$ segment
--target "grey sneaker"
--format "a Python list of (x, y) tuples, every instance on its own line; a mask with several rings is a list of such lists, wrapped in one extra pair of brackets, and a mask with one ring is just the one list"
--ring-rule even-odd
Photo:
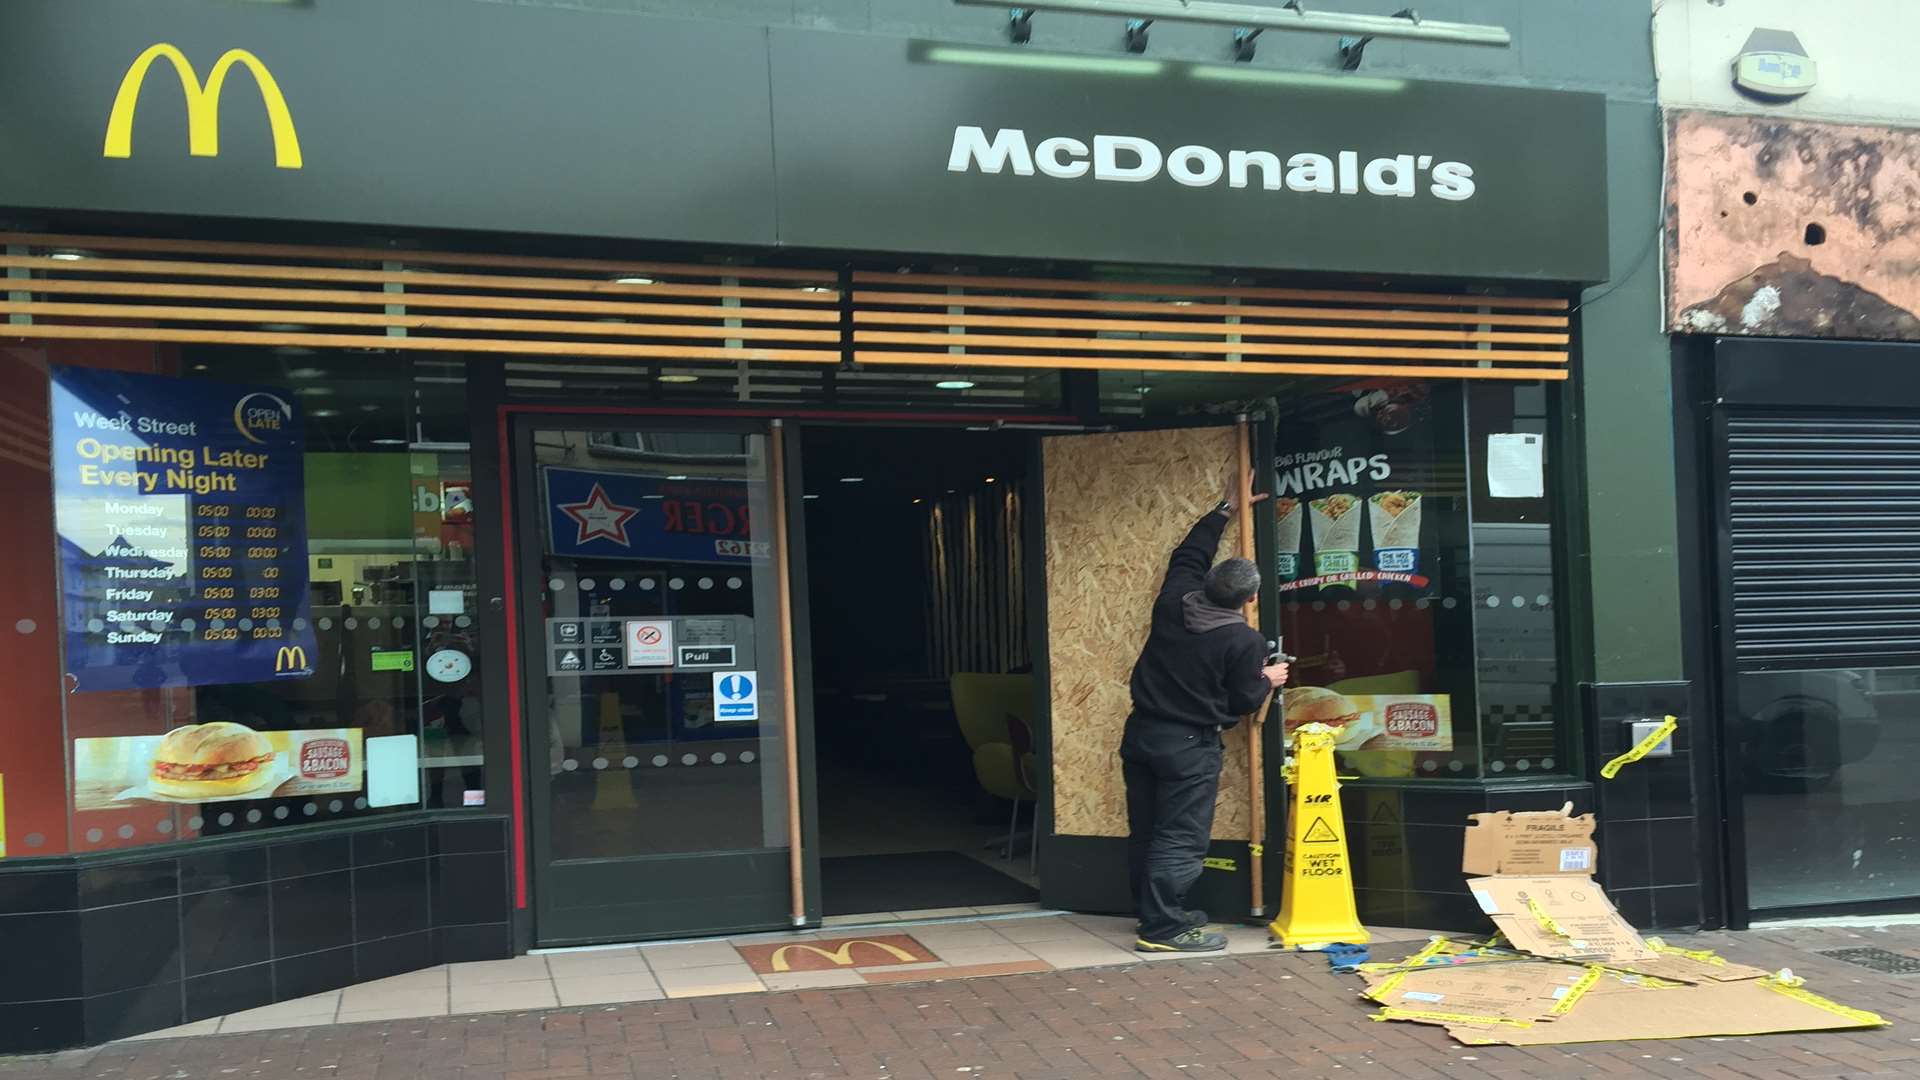
[[(1210, 921), (1208, 913), (1199, 909), (1186, 909), (1183, 913), (1187, 924), (1190, 929), (1204, 928)], [(1137, 935), (1139, 931), (1138, 925), (1136, 929)]]
[(1219, 952), (1226, 948), (1227, 940), (1224, 934), (1208, 931), (1197, 927), (1183, 932), (1169, 939), (1158, 941), (1151, 941), (1143, 937), (1136, 941), (1135, 950), (1139, 952), (1169, 952), (1192, 953)]

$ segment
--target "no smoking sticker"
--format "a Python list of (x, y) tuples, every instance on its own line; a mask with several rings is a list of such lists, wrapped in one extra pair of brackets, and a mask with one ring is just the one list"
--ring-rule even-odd
[(672, 621), (630, 620), (625, 623), (626, 663), (627, 667), (671, 667), (673, 663)]

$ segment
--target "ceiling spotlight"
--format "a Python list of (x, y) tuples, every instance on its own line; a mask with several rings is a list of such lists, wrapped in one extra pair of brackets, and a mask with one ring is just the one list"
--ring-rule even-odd
[(614, 279), (615, 283), (627, 285), (650, 285), (655, 284), (655, 279), (643, 276), (622, 276)]
[(206, 371), (209, 369), (207, 364), (203, 363), (197, 363), (191, 366), (193, 371)]
[(321, 386), (303, 386), (297, 388), (295, 392), (300, 395), (318, 397), (333, 395), (334, 391), (331, 387)]
[(807, 286), (802, 288), (801, 292), (812, 294), (824, 294), (831, 293), (833, 289), (823, 286)]
[(991, 484), (996, 483), (996, 477), (989, 476), (984, 479), (984, 483)]
[(317, 409), (311, 410), (310, 415), (317, 418), (327, 418), (339, 416), (338, 410), (330, 409)]
[(686, 481), (690, 478), (685, 474), (673, 474), (665, 477), (667, 481), (679, 482), (680, 481)]
[(301, 367), (288, 370), (287, 377), (302, 379), (318, 378), (324, 376), (324, 370), (313, 367)]
[(370, 441), (375, 445), (388, 446), (398, 446), (407, 445), (406, 440), (398, 438), (377, 438)]
[[(1164, 19), (1175, 22), (1219, 25), (1233, 28), (1376, 36), (1381, 38), (1498, 47), (1510, 47), (1512, 36), (1504, 26), (1423, 20), (1410, 8), (1389, 16), (1313, 10), (1301, 0), (1274, 5), (1204, 0), (1033, 0), (1027, 5), (1013, 9), (1010, 35), (1017, 44), (1030, 38), (1030, 21), (1034, 12), (1126, 17), (1137, 20)], [(1006, 0), (953, 0), (967, 6), (1003, 7)]]
[(815, 500), (821, 497), (817, 494), (812, 494), (810, 493), (803, 496), (803, 500)]
[(657, 381), (664, 383), (670, 383), (677, 384), (696, 382), (699, 376), (688, 374), (662, 374), (657, 377)]
[(861, 476), (843, 476), (838, 479), (843, 483), (858, 483), (863, 482), (865, 478)]
[(949, 379), (936, 382), (936, 388), (948, 390), (964, 390), (973, 388), (976, 383), (965, 379)]

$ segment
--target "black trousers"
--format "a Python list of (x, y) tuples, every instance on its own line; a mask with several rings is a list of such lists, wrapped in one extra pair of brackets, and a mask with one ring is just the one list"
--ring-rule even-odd
[(1167, 940), (1194, 926), (1184, 905), (1187, 893), (1200, 876), (1211, 833), (1223, 754), (1220, 729), (1145, 719), (1136, 714), (1128, 719), (1120, 750), (1129, 819), (1129, 873), (1142, 939)]

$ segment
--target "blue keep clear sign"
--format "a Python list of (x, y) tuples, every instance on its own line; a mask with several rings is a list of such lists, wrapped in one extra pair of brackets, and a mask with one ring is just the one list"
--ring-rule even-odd
[(712, 674), (714, 692), (715, 722), (740, 721), (755, 721), (759, 720), (757, 672), (752, 671), (717, 671)]
[(309, 621), (302, 420), (294, 395), (281, 389), (91, 369), (55, 367), (51, 380), (54, 483), (62, 581), (67, 670), (77, 692), (251, 682), (312, 675), (315, 644)]

